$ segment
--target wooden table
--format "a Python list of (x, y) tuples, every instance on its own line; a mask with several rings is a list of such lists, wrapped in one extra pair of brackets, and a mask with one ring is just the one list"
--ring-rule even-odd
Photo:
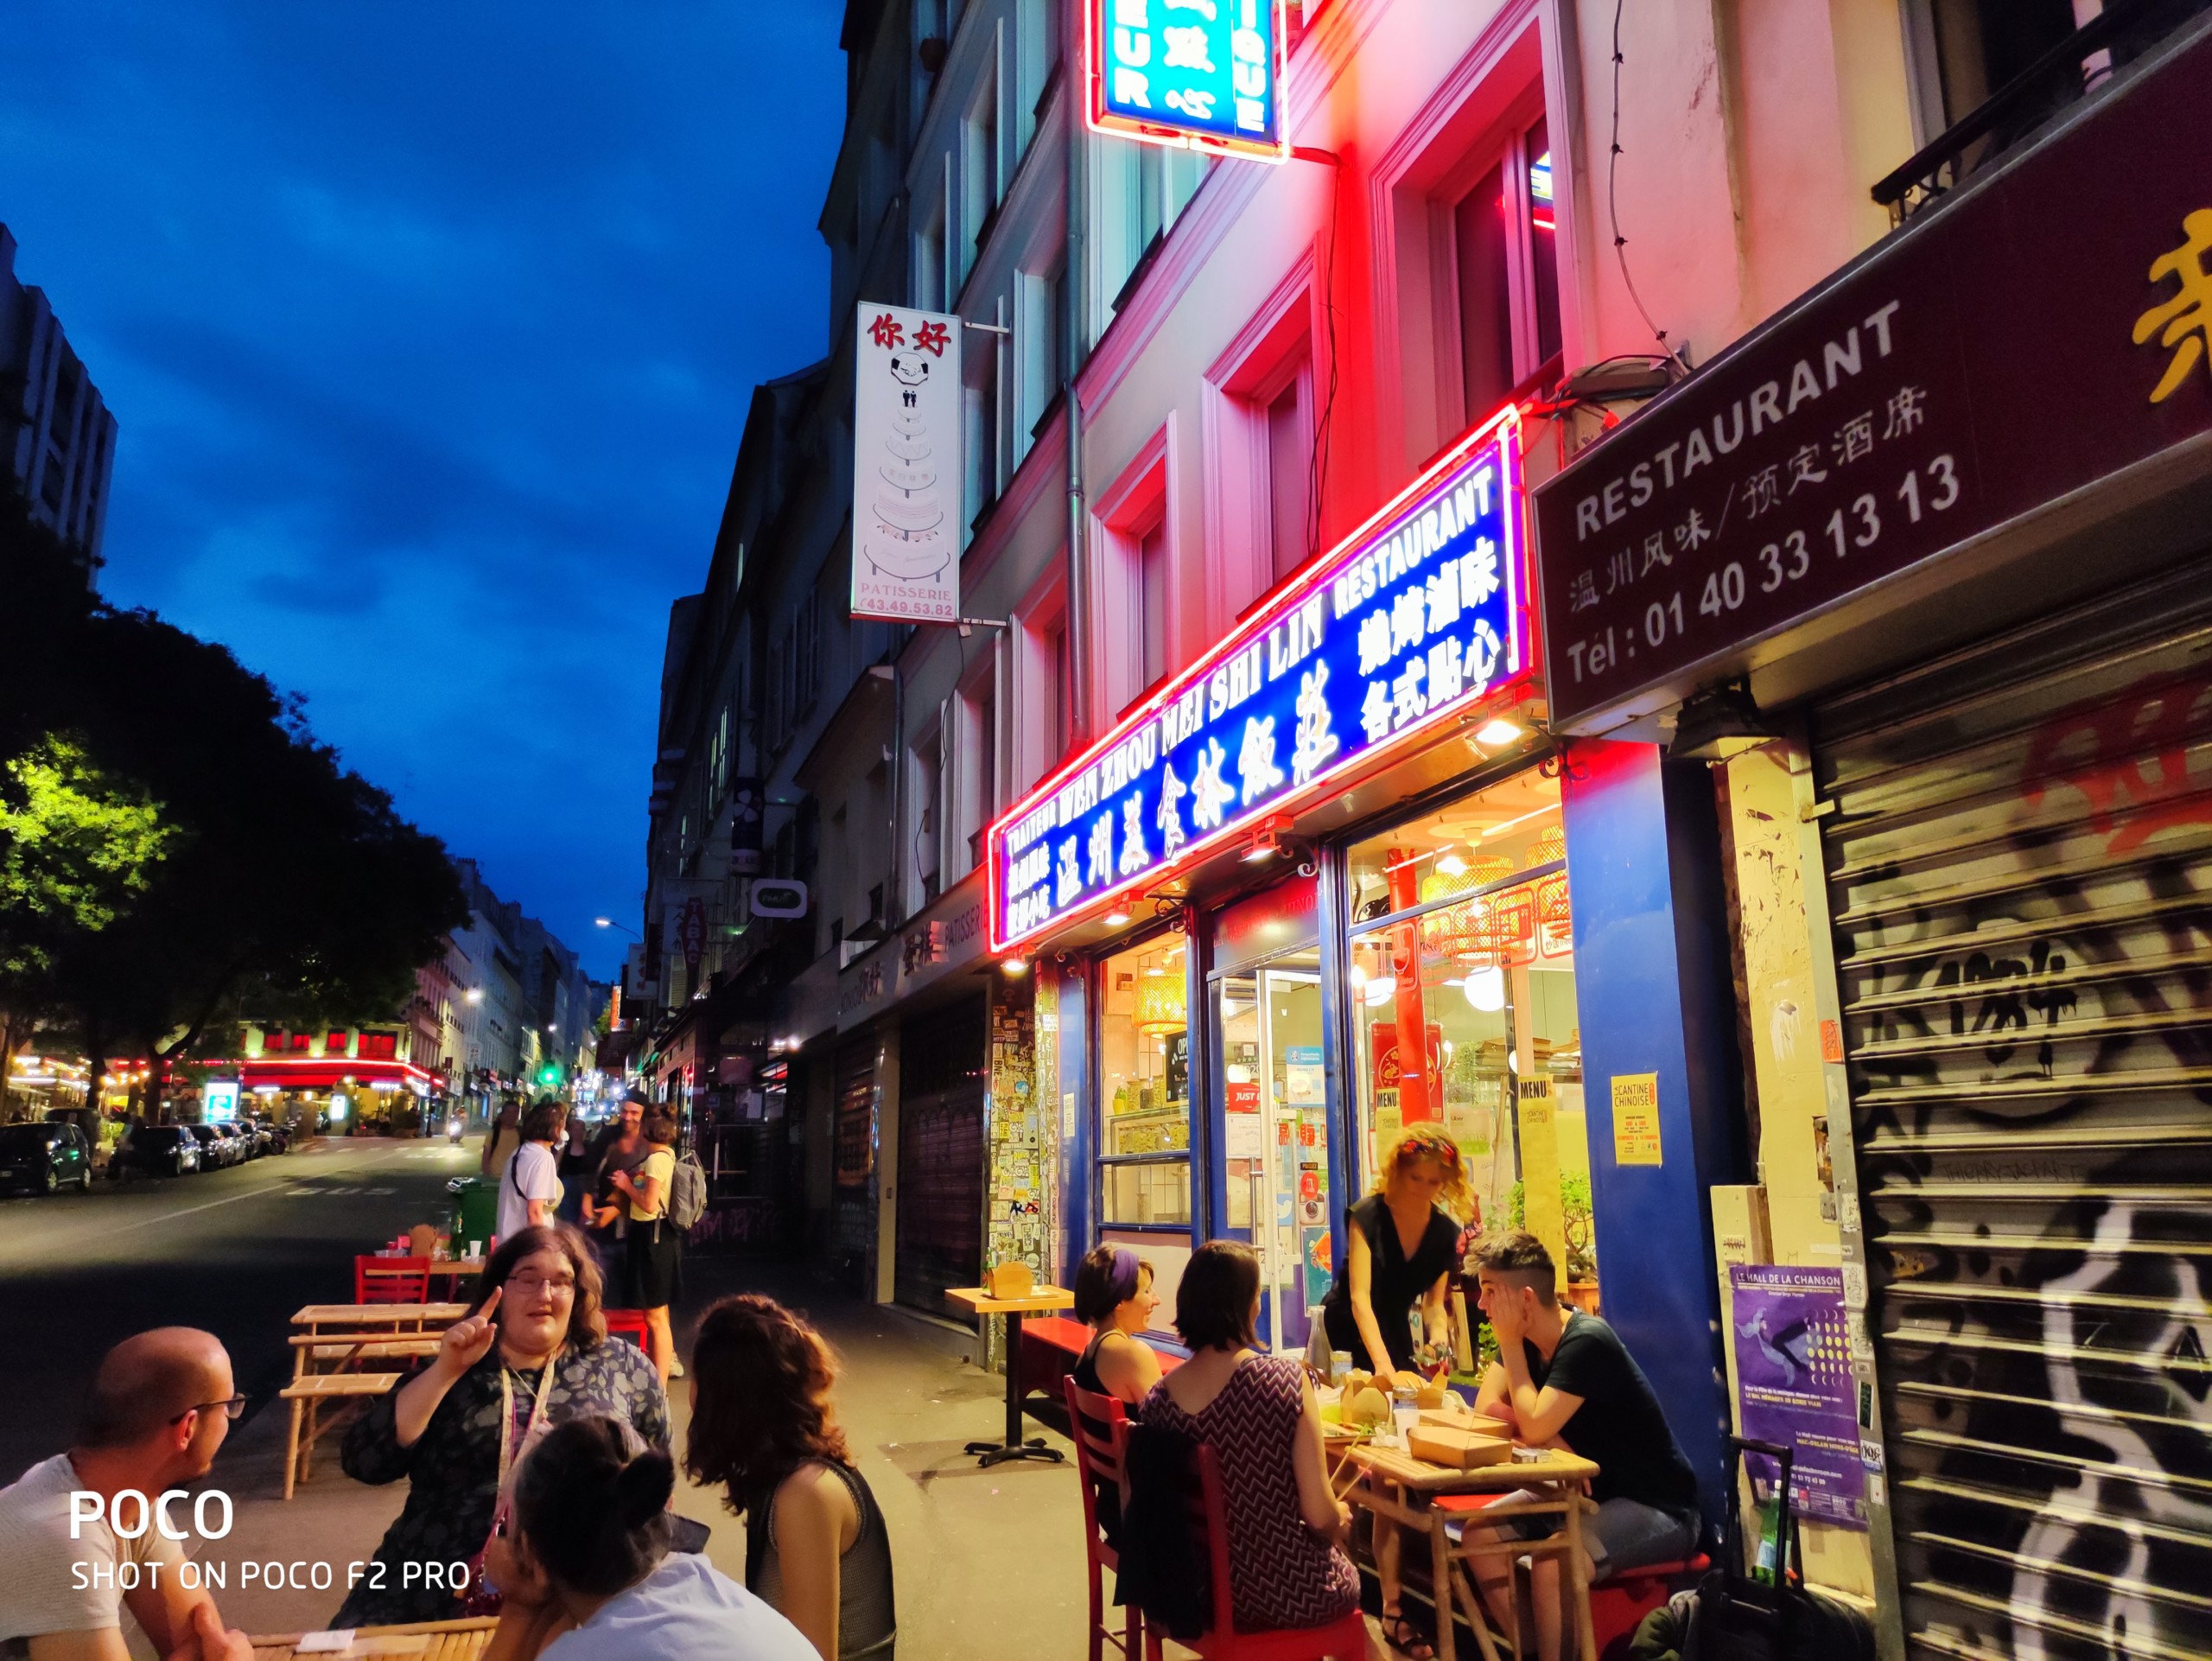
[[(337, 1658), (408, 1656), (422, 1658), (422, 1661), (475, 1661), (487, 1648), (497, 1624), (494, 1617), (355, 1628), (353, 1645), (342, 1651), (309, 1651), (310, 1660), (316, 1655)], [(255, 1661), (292, 1661), (306, 1633), (253, 1636), (250, 1639)]]
[(461, 1277), (480, 1275), (487, 1260), (482, 1257), (473, 1258), (448, 1257), (429, 1258), (427, 1270), (433, 1276), (444, 1275), (456, 1281)]
[(1020, 1323), (1026, 1314), (1053, 1313), (1073, 1308), (1072, 1292), (1056, 1287), (1039, 1284), (1025, 1298), (995, 1299), (982, 1288), (952, 1289), (945, 1292), (946, 1300), (981, 1317), (998, 1315), (1004, 1321), (1007, 1363), (1006, 1430), (1002, 1443), (979, 1441), (968, 1444), (965, 1452), (981, 1455), (981, 1465), (986, 1468), (1007, 1460), (1033, 1459), (1058, 1463), (1065, 1457), (1059, 1451), (1047, 1448), (1041, 1437), (1023, 1441), (1020, 1370)]
[(295, 1312), (291, 1323), (311, 1335), (328, 1332), (350, 1335), (378, 1330), (388, 1333), (437, 1332), (465, 1317), (470, 1305), (462, 1302), (447, 1301), (410, 1304), (309, 1304)]
[[(1583, 1486), (1599, 1473), (1596, 1463), (1560, 1450), (1547, 1450), (1541, 1458), (1459, 1471), (1420, 1461), (1402, 1448), (1356, 1442), (1343, 1455), (1357, 1474), (1344, 1499), (1429, 1538), (1437, 1615), (1437, 1661), (1456, 1661), (1452, 1609), (1455, 1596), (1463, 1601), (1485, 1661), (1501, 1661), (1491, 1635), (1485, 1607), (1465, 1568), (1482, 1556), (1555, 1556), (1561, 1560), (1580, 1661), (1598, 1661), (1582, 1550)], [(1562, 1526), (1549, 1539), (1495, 1541), (1466, 1537), (1500, 1523), (1533, 1517), (1557, 1517)], [(1433, 1505), (1439, 1495), (1503, 1493), (1529, 1490), (1530, 1499), (1495, 1504), (1478, 1511), (1449, 1513)], [(1465, 1525), (1462, 1542), (1454, 1547), (1446, 1526), (1456, 1516)], [(1386, 1607), (1397, 1588), (1383, 1588)]]

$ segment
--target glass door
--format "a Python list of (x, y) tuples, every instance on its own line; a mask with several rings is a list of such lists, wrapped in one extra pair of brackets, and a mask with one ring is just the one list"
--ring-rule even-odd
[(1312, 1309), (1318, 1307), (1331, 1279), (1329, 1208), (1332, 1204), (1322, 1050), (1323, 1018), (1318, 951), (1307, 946), (1215, 980), (1225, 1093), (1224, 1153), (1230, 1231), (1249, 1239), (1262, 1259), (1262, 1301), (1260, 1338), (1276, 1352), (1301, 1352), (1308, 1337)]

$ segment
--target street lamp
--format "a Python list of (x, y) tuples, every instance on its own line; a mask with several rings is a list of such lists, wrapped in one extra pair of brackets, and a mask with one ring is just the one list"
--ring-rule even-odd
[(615, 928), (630, 934), (634, 938), (642, 939), (642, 936), (626, 926), (616, 922), (609, 917), (601, 916), (594, 918), (594, 926), (601, 928)]
[(472, 1005), (480, 1004), (484, 996), (482, 988), (468, 988), (464, 994), (464, 1002)]

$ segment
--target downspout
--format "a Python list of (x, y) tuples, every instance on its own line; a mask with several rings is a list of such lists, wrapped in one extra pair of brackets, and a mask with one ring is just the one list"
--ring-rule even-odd
[(1062, 85), (1066, 115), (1065, 366), (1063, 402), (1067, 438), (1067, 621), (1071, 684), (1069, 722), (1072, 741), (1079, 744), (1087, 735), (1091, 658), (1087, 587), (1087, 520), (1083, 454), (1083, 419), (1077, 388), (1078, 373), (1086, 358), (1087, 291), (1086, 214), (1086, 127), (1079, 106), (1084, 94), (1077, 86), (1080, 60), (1071, 41)]

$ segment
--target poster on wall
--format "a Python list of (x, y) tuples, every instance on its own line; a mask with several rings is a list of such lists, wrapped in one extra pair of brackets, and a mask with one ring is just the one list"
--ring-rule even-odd
[(1863, 1467), (1853, 1396), (1842, 1275), (1838, 1269), (1735, 1263), (1730, 1270), (1740, 1435), (1793, 1448), (1792, 1504), (1800, 1518), (1856, 1529), (1866, 1528)]
[(853, 543), (849, 603), (851, 615), (906, 621), (953, 622), (958, 616), (957, 580), (963, 494), (960, 325), (957, 316), (865, 302), (858, 309), (854, 423)]

